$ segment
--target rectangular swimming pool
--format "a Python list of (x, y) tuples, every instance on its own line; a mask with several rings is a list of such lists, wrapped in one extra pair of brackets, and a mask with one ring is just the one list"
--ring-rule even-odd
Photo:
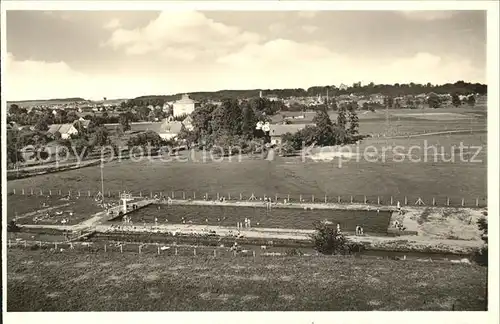
[[(271, 228), (306, 229), (313, 229), (313, 222), (326, 220), (335, 224), (339, 223), (342, 230), (346, 232), (354, 232), (357, 225), (361, 225), (366, 233), (386, 234), (392, 212), (384, 211), (352, 210), (328, 209), (319, 209), (307, 210), (296, 208), (274, 208), (269, 210), (262, 207), (234, 206), (217, 206), (153, 204), (128, 214), (134, 223), (140, 224), (145, 223), (149, 224), (154, 223), (156, 218), (159, 224), (182, 224), (192, 224), (236, 227), (237, 222), (244, 222), (245, 217), (250, 219), (252, 227)], [(115, 219), (116, 222), (122, 219)]]

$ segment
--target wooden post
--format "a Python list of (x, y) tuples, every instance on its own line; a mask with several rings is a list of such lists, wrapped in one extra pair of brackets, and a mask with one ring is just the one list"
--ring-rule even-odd
[(407, 205), (407, 198), (405, 195), (404, 200), (404, 204)]
[(364, 196), (364, 204), (368, 203), (367, 202), (367, 198), (368, 197)]
[(299, 198), (299, 202), (302, 202), (302, 196), (300, 193)]
[(325, 203), (327, 203), (327, 195), (325, 195)]
[(142, 197), (142, 191), (140, 191), (139, 196), (141, 199)]
[(109, 190), (108, 193), (108, 198), (111, 197), (111, 194)]
[[(71, 196), (71, 190), (68, 190), (68, 196)], [(104, 193), (103, 192), (103, 194), (104, 194)]]
[(393, 205), (393, 198), (391, 195), (390, 200), (390, 205)]
[(193, 200), (197, 199), (196, 198), (196, 194), (197, 193), (193, 192)]
[(214, 254), (213, 252), (215, 259), (217, 257), (216, 253), (216, 249), (214, 249)]
[(62, 194), (61, 189), (59, 189), (59, 196), (63, 195)]
[(142, 245), (140, 245), (139, 244), (138, 249), (139, 254), (141, 254)]
[(380, 205), (380, 198), (381, 197), (377, 196), (377, 204)]
[(278, 196), (279, 195), (275, 194), (275, 202), (279, 201), (278, 200)]
[(287, 202), (291, 201), (290, 200), (290, 196), (288, 193), (287, 198)]
[(9, 238), (8, 243), (8, 248), (11, 248), (11, 241)]
[(161, 247), (157, 246), (157, 254), (160, 255), (160, 248)]
[(432, 200), (432, 205), (435, 206), (435, 197), (433, 197)]
[(218, 191), (217, 194), (217, 199), (218, 201), (220, 197)]
[(314, 195), (312, 195), (312, 201), (314, 204)]
[(27, 246), (27, 241), (25, 239), (24, 244), (25, 249)]
[(240, 202), (242, 199), (242, 193), (240, 193)]
[(255, 250), (253, 250), (253, 258), (257, 257), (256, 256)]
[(15, 196), (16, 192), (15, 187), (13, 190), (13, 193)]
[(183, 200), (187, 199), (185, 197), (185, 192), (183, 190)]
[(340, 203), (341, 203), (341, 198), (339, 195), (337, 198), (337, 202)]
[(172, 199), (175, 199), (175, 193), (176, 192), (172, 191)]
[(194, 256), (196, 256), (196, 247), (194, 247), (193, 252)]
[(31, 195), (33, 195), (33, 188), (31, 188)]
[(38, 195), (43, 196), (43, 191), (44, 190), (40, 189), (40, 194)]
[(120, 245), (120, 252), (123, 253), (123, 245)]
[(104, 247), (104, 251), (106, 254), (107, 250), (107, 246), (105, 243)]
[(90, 189), (88, 192), (88, 197), (90, 197), (91, 196)]
[(235, 251), (234, 249), (233, 254), (236, 258), (236, 250)]
[(476, 207), (480, 206), (479, 205), (479, 198), (476, 198)]
[(231, 200), (231, 195), (232, 194), (228, 193), (228, 200)]
[(25, 195), (25, 191), (23, 187), (22, 191), (22, 195)]
[(178, 249), (176, 246), (175, 251), (175, 255), (178, 255)]
[(447, 198), (447, 206), (451, 205), (450, 204), (450, 200), (448, 196)]
[(54, 245), (54, 249), (57, 250), (57, 242), (55, 242)]
[(461, 204), (462, 208), (465, 204), (465, 201), (463, 197), (462, 199)]
[(350, 202), (352, 205), (353, 201), (353, 197), (351, 194), (350, 198)]

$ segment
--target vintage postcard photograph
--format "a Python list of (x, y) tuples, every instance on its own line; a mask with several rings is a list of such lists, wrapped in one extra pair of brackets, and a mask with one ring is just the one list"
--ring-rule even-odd
[[(498, 5), (495, 2), (342, 4), (327, 2), (189, 3), (7, 1), (2, 3), (2, 205), (3, 303), (5, 312), (354, 312), (343, 314), (356, 323), (357, 312), (474, 312), (479, 323), (498, 313)], [(384, 321), (373, 314), (359, 313), (362, 318)], [(313, 323), (314, 317), (301, 317), (301, 323)], [(454, 313), (457, 319), (469, 320), (466, 314)], [(324, 315), (329, 324), (337, 315)], [(10, 322), (28, 321), (21, 315)], [(244, 323), (254, 317), (238, 316)], [(185, 322), (179, 314), (173, 322)]]

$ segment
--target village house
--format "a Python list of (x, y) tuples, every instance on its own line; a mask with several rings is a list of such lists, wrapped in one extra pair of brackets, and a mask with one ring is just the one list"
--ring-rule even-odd
[(186, 129), (186, 130), (191, 131), (194, 129), (193, 123), (192, 125), (193, 120), (191, 116), (187, 116), (182, 122), (182, 123)]
[(51, 124), (47, 132), (52, 135), (53, 135), (58, 132), (61, 134), (61, 138), (63, 139), (67, 139), (71, 137), (73, 135), (77, 135), (78, 131), (73, 124), (70, 123), (66, 124)]
[[(158, 134), (163, 140), (167, 140), (174, 139), (177, 137), (183, 126), (183, 123), (178, 121), (173, 121), (167, 118), (160, 122), (134, 122), (129, 124), (130, 128), (129, 133), (134, 134), (140, 133), (148, 131), (152, 131)], [(118, 123), (111, 123), (109, 124), (103, 124), (109, 132), (117, 132), (122, 125)]]
[(178, 135), (182, 129), (183, 125), (183, 123), (178, 121), (169, 121), (165, 119), (160, 124), (157, 130), (155, 130), (158, 134), (163, 140), (167, 140), (176, 139)]
[(82, 117), (78, 118), (80, 119), (74, 121), (73, 124), (75, 127), (79, 127), (80, 125), (85, 129), (87, 129), (90, 123), (90, 120), (87, 120)]
[(174, 117), (191, 114), (200, 104), (194, 100), (190, 99), (188, 95), (184, 94), (181, 99), (173, 103), (173, 115)]
[(308, 125), (304, 124), (286, 124), (288, 125), (280, 124), (271, 124), (273, 125), (269, 125), (270, 129), (269, 134), (271, 141), (270, 143), (273, 145), (280, 145), (282, 141), (282, 135), (289, 133), (293, 134), (303, 129)]

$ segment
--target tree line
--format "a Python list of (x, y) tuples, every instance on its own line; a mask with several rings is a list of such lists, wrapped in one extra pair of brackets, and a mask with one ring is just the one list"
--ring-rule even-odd
[[(461, 81), (439, 85), (430, 83), (424, 84), (415, 83), (375, 84), (372, 82), (366, 85), (362, 85), (358, 82), (341, 88), (334, 85), (320, 86), (313, 86), (306, 89), (299, 88), (281, 89), (263, 89), (241, 90), (223, 90), (211, 92), (194, 92), (188, 93), (191, 98), (198, 101), (232, 99), (246, 99), (258, 97), (261, 91), (264, 96), (274, 95), (282, 99), (292, 97), (315, 97), (319, 95), (326, 96), (327, 92), (329, 96), (335, 96), (351, 94), (355, 94), (361, 96), (366, 96), (378, 94), (395, 97), (399, 96), (416, 95), (424, 93), (449, 94), (455, 93), (461, 95), (474, 94), (478, 93), (482, 95), (487, 95), (487, 85), (479, 83), (472, 83)], [(123, 103), (124, 106), (130, 107), (144, 105), (158, 105), (162, 106), (165, 102), (174, 101), (180, 99), (180, 93), (175, 95), (153, 96), (143, 96), (131, 99), (129, 103)]]

